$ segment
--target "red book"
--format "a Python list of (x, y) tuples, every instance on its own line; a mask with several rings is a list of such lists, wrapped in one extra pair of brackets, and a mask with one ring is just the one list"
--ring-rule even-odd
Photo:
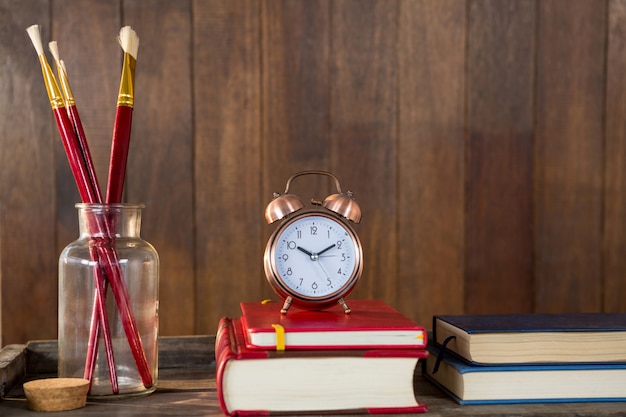
[(245, 330), (247, 344), (249, 349), (277, 349), (277, 343), (286, 349), (372, 349), (376, 348), (419, 349), (425, 348), (427, 341), (425, 329), (382, 301), (376, 300), (349, 300), (348, 304), (353, 312), (346, 314), (340, 305), (326, 310), (316, 311), (300, 310), (294, 306), (285, 314), (280, 314), (281, 302), (241, 302), (242, 324)]
[(222, 411), (228, 415), (269, 415), (274, 414), (359, 413), (377, 414), (426, 412), (428, 407), (416, 401), (413, 385), (414, 373), (419, 360), (428, 356), (424, 349), (334, 350), (308, 350), (278, 352), (271, 350), (249, 350), (246, 346), (242, 327), (239, 319), (221, 318), (215, 346), (217, 391)]

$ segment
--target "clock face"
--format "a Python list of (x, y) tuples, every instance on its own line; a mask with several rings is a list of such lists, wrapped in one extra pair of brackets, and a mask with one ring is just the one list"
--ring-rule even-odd
[(360, 274), (362, 252), (358, 239), (352, 230), (332, 216), (322, 213), (297, 215), (279, 228), (268, 244), (269, 266), (279, 282), (279, 285), (291, 295), (301, 299), (319, 299), (338, 298), (351, 290)]

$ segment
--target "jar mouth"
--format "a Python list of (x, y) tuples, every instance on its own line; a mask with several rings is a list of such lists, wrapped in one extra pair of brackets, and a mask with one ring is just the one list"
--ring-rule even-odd
[(76, 208), (81, 210), (102, 211), (113, 211), (126, 210), (130, 209), (132, 210), (141, 209), (145, 208), (145, 205), (141, 203), (76, 203), (75, 206)]

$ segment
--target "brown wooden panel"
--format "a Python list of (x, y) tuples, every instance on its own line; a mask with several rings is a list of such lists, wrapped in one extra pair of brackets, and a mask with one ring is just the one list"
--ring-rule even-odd
[(363, 212), (363, 218), (357, 229), (364, 247), (364, 269), (362, 281), (352, 297), (383, 299), (395, 305), (397, 285), (397, 94), (397, 24), (398, 14), (397, 3), (386, 1), (359, 1), (352, 0), (331, 3), (331, 95), (330, 99), (331, 129), (331, 169), (339, 177), (344, 191), (352, 190)]
[[(287, 2), (265, 1), (263, 11), (263, 113), (262, 117), (263, 155), (263, 203), (269, 202), (274, 192), (284, 193), (286, 180), (296, 172), (307, 170), (328, 170), (330, 157), (329, 122), (329, 75), (328, 71), (329, 53), (329, 0), (298, 0)], [(310, 198), (323, 199), (329, 194), (328, 179), (320, 176), (302, 176), (291, 183), (290, 192), (298, 195), (307, 206)], [(276, 229), (275, 225), (263, 227), (264, 245), (272, 231)], [(268, 284), (263, 282), (264, 294), (275, 298)], [(264, 225), (263, 213), (259, 212), (258, 218)]]
[(607, 59), (606, 116), (606, 140), (604, 181), (605, 182), (604, 229), (604, 281), (603, 306), (605, 311), (626, 311), (626, 273), (626, 220), (626, 141), (626, 88), (623, 75), (626, 74), (626, 0), (610, 0), (609, 5), (609, 21)]
[(535, 217), (536, 251), (535, 261), (536, 277), (536, 310), (541, 311), (596, 311), (602, 308), (602, 271), (601, 258), (602, 236), (602, 203), (604, 78), (606, 22), (606, 1), (561, 1), (539, 2), (539, 18), (537, 65), (537, 98), (535, 152), (535, 184), (536, 190)]
[(260, 165), (261, 76), (260, 71), (260, 23), (261, 3), (254, 1), (225, 1), (197, 1), (193, 2), (194, 52), (193, 78), (194, 88), (194, 167), (197, 285), (197, 333), (215, 332), (220, 315), (236, 316), (240, 314), (239, 302), (248, 299), (258, 299), (261, 290), (262, 256), (260, 245), (262, 219)]
[(3, 278), (2, 280), (4, 262), (3, 261), (3, 245), (2, 241), (3, 237), (3, 228), (6, 227), (3, 212), (3, 206), (1, 198), (0, 200), (0, 349), (3, 345), (2, 339), (3, 335), (2, 330), (3, 306), (2, 296)]
[(132, 137), (127, 172), (126, 201), (143, 202), (146, 206), (143, 215), (142, 236), (156, 247), (160, 255), (160, 333), (164, 335), (194, 334), (195, 328), (195, 301), (193, 199), (193, 158), (191, 62), (191, 1), (136, 0), (124, 2), (124, 24), (133, 26), (141, 40), (137, 64)]
[(401, 290), (398, 295), (398, 309), (426, 326), (430, 326), (433, 314), (458, 314), (463, 312), (464, 292), (464, 117), (466, 8), (464, 3), (453, 0), (435, 2), (406, 0), (400, 2), (399, 71), (398, 223), (398, 278)]
[[(0, 216), (0, 267), (3, 344), (56, 336), (57, 255), (77, 235), (76, 190), (48, 105), (39, 67), (24, 29), (35, 22), (42, 25), (45, 43), (56, 38), (69, 72), (103, 189), (106, 180), (122, 53), (115, 39), (122, 24), (133, 25), (141, 38), (137, 75), (137, 97), (126, 199), (145, 202), (143, 234), (162, 254), (161, 329), (163, 334), (212, 333), (221, 315), (239, 315), (238, 301), (272, 296), (263, 276), (262, 252), (272, 227), (265, 224), (262, 213), (273, 191), (283, 192), (288, 175), (303, 169), (326, 169), (338, 175), (344, 190), (352, 190), (363, 209), (363, 222), (357, 228), (365, 247), (365, 278), (353, 297), (382, 298), (428, 326), (430, 315), (440, 312), (480, 312), (597, 310), (624, 311), (626, 226), (624, 209), (626, 149), (624, 28), (625, 0), (443, 0), (290, 0), (178, 0), (83, 0), (0, 0)], [(300, 178), (291, 189), (305, 199), (330, 193), (333, 185), (321, 178)]]
[(466, 245), (466, 311), (472, 313), (523, 312), (532, 310), (532, 241), (531, 237), (533, 93), (534, 34), (535, 26), (535, 1), (489, 1), (471, 1), (469, 7), (468, 83), (467, 88), (468, 135)]
[[(121, 26), (120, 7), (119, 1), (110, 1), (88, 0), (77, 2), (69, 0), (54, 0), (52, 4), (52, 36), (44, 40), (45, 47), (50, 40), (57, 40), (61, 58), (65, 63), (70, 81), (87, 139), (101, 190), (105, 193), (108, 171), (109, 158), (121, 68), (121, 49), (116, 40)], [(78, 223), (76, 210), (73, 205), (80, 200), (60, 139), (56, 143), (55, 158), (57, 162), (56, 185), (57, 209), (57, 247), (59, 254), (63, 247), (78, 237)]]
[(42, 25), (42, 38), (49, 39), (49, 1), (32, 1), (28, 2), (3, 0), (0, 4), (0, 203), (2, 212), (0, 219), (0, 266), (2, 318), (2, 344), (22, 343), (35, 335), (42, 338), (56, 338), (57, 284), (56, 274), (57, 254), (54, 245), (54, 169), (53, 146), (59, 135), (52, 130), (53, 118), (42, 77), (39, 62), (25, 29), (32, 24)]

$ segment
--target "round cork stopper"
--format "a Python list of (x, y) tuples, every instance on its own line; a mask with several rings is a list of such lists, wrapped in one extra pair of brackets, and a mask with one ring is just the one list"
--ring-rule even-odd
[(77, 409), (85, 406), (87, 395), (89, 388), (89, 381), (85, 379), (75, 378), (51, 378), (35, 380), (25, 383), (23, 387), (27, 400), (28, 408), (35, 411), (63, 411)]

